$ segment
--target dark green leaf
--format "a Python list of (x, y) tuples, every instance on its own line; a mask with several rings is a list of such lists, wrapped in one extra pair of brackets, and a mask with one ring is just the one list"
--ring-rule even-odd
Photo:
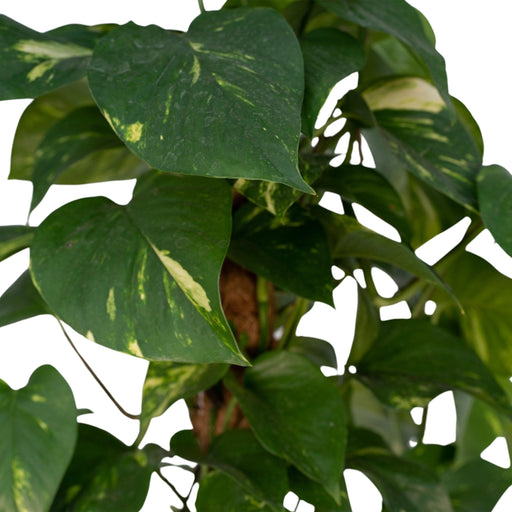
[(175, 402), (180, 399), (188, 398), (213, 385), (223, 377), (228, 369), (228, 365), (204, 364), (186, 364), (170, 362), (150, 362), (143, 388), (142, 409), (140, 417), (140, 429), (143, 434), (146, 430), (151, 419), (162, 414)]
[(248, 204), (236, 212), (233, 222), (233, 233), (229, 251), (229, 258), (251, 271), (268, 279), (280, 287), (303, 297), (332, 304), (332, 292), (334, 283), (331, 274), (331, 263), (328, 244), (321, 225), (314, 219), (297, 209), (292, 212), (290, 218), (282, 222), (267, 212)]
[(161, 170), (206, 176), (257, 179), (279, 182), (306, 192), (312, 191), (301, 178), (297, 165), (297, 154), (303, 86), (303, 66), (300, 48), (292, 30), (281, 16), (273, 10), (244, 8), (204, 13), (194, 20), (185, 35), (153, 26), (141, 27), (131, 23), (115, 29), (102, 39), (96, 46), (89, 70), (90, 87), (98, 104), (120, 137), (132, 151), (154, 167)]
[(36, 370), (25, 387), (15, 391), (0, 380), (0, 509), (4, 512), (47, 512), (73, 453), (76, 437), (76, 411), (72, 393), (66, 382), (55, 369), (47, 365)]
[(0, 261), (1, 261), (18, 252), (30, 246), (33, 236), (33, 228), (29, 226), (15, 225), (10, 226), (0, 226)]
[(510, 254), (512, 254), (512, 225), (510, 221), (512, 217), (512, 177), (508, 171), (499, 165), (484, 166), (479, 173), (477, 182), (479, 207), (484, 224), (489, 230), (499, 245)]
[(446, 300), (446, 298), (437, 293), (432, 296), (432, 300), (437, 304), (436, 316), (445, 321), (458, 323), (466, 341), (493, 372), (509, 377), (512, 373), (512, 317), (510, 313), (510, 305), (512, 301), (512, 280), (499, 273), (494, 267), (481, 258), (468, 252), (459, 254), (442, 268), (442, 276), (461, 302), (465, 314), (461, 317)]
[(40, 33), (18, 23), (4, 15), (0, 15), (0, 43), (2, 63), (2, 79), (0, 85), (0, 99), (32, 98), (40, 95), (77, 80), (84, 76), (92, 52), (90, 47), (77, 44), (68, 40), (61, 34), (56, 35)]
[(337, 360), (335, 351), (333, 347), (329, 342), (319, 339), (304, 337), (294, 337), (289, 346), (289, 350), (295, 353), (300, 354), (306, 357), (319, 367), (324, 366), (335, 368), (337, 368)]
[(44, 298), (61, 318), (82, 334), (114, 349), (155, 360), (171, 359), (182, 362), (221, 362), (244, 363), (221, 308), (218, 286), (220, 270), (229, 243), (231, 190), (223, 181), (192, 177), (183, 177), (154, 172), (139, 180), (133, 199), (127, 206), (120, 206), (104, 198), (83, 199), (66, 205), (49, 216), (37, 229), (32, 246), (31, 272)]
[(0, 326), (6, 325), (39, 315), (51, 313), (50, 309), (46, 304), (33, 284), (29, 270), (26, 270), (3, 294), (0, 298)]
[(428, 69), (433, 80), (447, 104), (450, 104), (444, 59), (436, 50), (425, 29), (424, 20), (418, 11), (404, 0), (394, 0), (390, 2), (382, 2), (378, 0), (358, 0), (357, 2), (349, 0), (317, 0), (317, 3), (326, 9), (349, 21), (361, 26), (389, 34), (397, 38), (409, 46), (423, 61)]
[(412, 234), (410, 225), (404, 205), (399, 195), (386, 178), (376, 170), (362, 166), (345, 165), (338, 168), (330, 168), (317, 183), (317, 189), (327, 190), (338, 194), (348, 201), (360, 204), (388, 223), (395, 227), (399, 232), (403, 239), (409, 240)]
[(315, 512), (352, 512), (345, 483), (343, 476), (340, 481), (341, 489), (341, 504), (337, 504), (330, 495), (326, 493), (324, 488), (319, 484), (311, 480), (294, 468), (290, 467), (289, 472), (290, 490), (294, 492), (301, 499), (315, 506)]
[(316, 119), (321, 108), (333, 87), (341, 80), (352, 73), (359, 70), (364, 64), (366, 58), (363, 48), (359, 42), (347, 33), (331, 28), (321, 28), (304, 34), (300, 40), (304, 61), (305, 84), (304, 101), (302, 113), (302, 123), (303, 133), (312, 138)]
[[(96, 107), (92, 105), (78, 108), (54, 124), (48, 131), (35, 152), (32, 179), (34, 187), (31, 210), (37, 206), (53, 183), (57, 182), (60, 176), (76, 164), (75, 172), (87, 166), (90, 170), (87, 181), (94, 181), (130, 178), (138, 176), (145, 167), (130, 154)], [(126, 168), (126, 160), (133, 162), (133, 168)]]
[(484, 512), (491, 511), (501, 496), (512, 483), (512, 469), (503, 469), (480, 459), (477, 459), (442, 475), (442, 480), (450, 495), (452, 502), (454, 512)]
[(336, 386), (324, 376), (316, 366), (304, 357), (290, 352), (274, 352), (266, 354), (254, 362), (254, 366), (246, 371), (243, 386), (238, 385), (232, 376), (225, 381), (237, 399), (257, 438), (268, 451), (287, 460), (312, 479), (322, 484), (332, 497), (339, 503), (340, 497), (339, 480), (343, 466), (345, 445), (345, 415), (341, 396)]
[(61, 26), (45, 33), (46, 35), (59, 38), (86, 48), (93, 49), (97, 43), (99, 39), (105, 35), (118, 25), (114, 24), (104, 24), (89, 26), (74, 24), (67, 25)]
[(464, 342), (447, 331), (434, 326), (425, 320), (394, 320), (382, 323), (379, 336), (377, 340), (359, 363), (357, 375), (362, 382), (369, 386), (380, 399), (398, 408), (411, 408), (415, 406), (425, 406), (430, 399), (447, 390), (459, 389), (473, 395), (505, 413), (510, 414), (511, 409), (509, 400), (490, 372), (478, 357)]
[(218, 512), (221, 510), (224, 512), (272, 512), (272, 509), (263, 501), (256, 498), (245, 490), (242, 486), (229, 476), (219, 471), (214, 471), (201, 480), (197, 497), (196, 506), (197, 512)]
[(376, 127), (364, 132), (371, 145), (375, 135), (371, 132), (376, 131), (389, 147), (390, 152), (414, 174), (444, 194), (468, 208), (475, 210), (477, 206), (475, 179), (481, 164), (481, 154), (472, 137), (461, 122), (454, 120), (436, 89), (422, 79), (405, 77), (386, 81), (366, 90), (363, 95), (375, 117)]
[(146, 498), (152, 472), (157, 469), (164, 454), (162, 449), (153, 445), (146, 446), (143, 450), (126, 446), (107, 432), (88, 425), (80, 425), (77, 444), (73, 458), (65, 475), (51, 509), (52, 512), (76, 512), (83, 511), (106, 512), (136, 512), (141, 508)]
[(191, 431), (180, 431), (171, 440), (171, 452), (180, 456), (218, 469), (229, 475), (250, 494), (276, 511), (282, 511), (283, 500), (288, 490), (287, 472), (285, 462), (265, 451), (250, 430), (236, 429), (227, 431), (214, 439), (206, 455), (201, 453)]

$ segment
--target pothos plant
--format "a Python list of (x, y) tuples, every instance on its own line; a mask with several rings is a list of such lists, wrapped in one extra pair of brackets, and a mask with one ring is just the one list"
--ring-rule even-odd
[[(289, 490), (322, 512), (351, 510), (342, 473), (346, 467), (364, 472), (381, 491), (385, 510), (414, 512), (489, 511), (512, 480), (512, 472), (482, 461), (479, 453), (498, 435), (510, 439), (512, 414), (509, 378), (512, 374), (512, 282), (488, 263), (464, 248), (486, 226), (504, 250), (512, 254), (511, 206), (512, 179), (501, 166), (482, 166), (483, 143), (477, 124), (463, 104), (449, 95), (443, 58), (435, 50), (433, 31), (423, 16), (403, 0), (229, 0), (220, 11), (200, 13), (186, 33), (136, 25), (64, 26), (46, 33), (38, 33), (4, 16), (0, 18), (1, 99), (34, 98), (20, 120), (13, 146), (10, 178), (33, 182), (32, 210), (55, 183), (77, 184), (137, 178), (132, 200), (123, 207), (101, 196), (77, 200), (54, 211), (38, 226), (1, 226), (0, 255), (2, 259), (30, 246), (31, 266), (0, 298), (0, 325), (47, 313), (97, 343), (149, 361), (140, 414), (140, 435), (129, 447), (102, 430), (81, 423), (67, 382), (50, 365), (36, 369), (26, 387), (15, 391), (0, 382), (0, 510), (5, 511), (138, 511), (144, 502), (152, 473), (156, 472), (174, 489), (186, 511), (191, 506), (162, 472), (163, 466), (177, 464), (191, 472), (198, 483), (197, 511), (279, 511)], [(332, 305), (333, 265), (350, 277), (360, 268), (366, 283), (359, 285), (355, 334), (349, 360), (355, 372), (326, 377), (320, 367), (338, 368), (333, 347), (323, 340), (295, 336), (298, 321), (316, 300)], [(409, 411), (452, 389), (458, 414), (456, 443), (445, 447), (422, 444), (424, 424), (415, 425)], [(176, 433), (166, 448), (141, 443), (150, 422), (181, 398), (188, 404), (193, 429)], [(413, 250), (465, 216), (472, 220), (463, 240), (434, 266), (428, 266)], [(323, 126), (314, 123), (334, 84), (358, 71), (358, 86), (342, 97)], [(402, 242), (392, 241), (358, 223), (352, 204), (363, 206), (397, 229)], [(379, 307), (406, 300), (411, 310), (411, 319), (380, 321)], [(384, 270), (399, 286), (393, 298), (380, 297), (373, 280), (373, 268)], [(340, 216), (317, 205), (325, 191), (341, 195), (345, 213)], [(363, 137), (371, 149), (375, 168), (359, 157)], [(436, 302), (435, 314), (425, 315), (426, 301)]]

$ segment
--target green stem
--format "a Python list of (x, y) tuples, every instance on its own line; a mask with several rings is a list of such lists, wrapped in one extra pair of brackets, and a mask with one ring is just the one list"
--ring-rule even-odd
[(233, 413), (238, 402), (237, 398), (233, 396), (227, 406), (224, 420), (223, 431), (227, 430)]
[(268, 281), (259, 275), (257, 278), (257, 297), (259, 317), (259, 325), (260, 333), (259, 348), (260, 352), (265, 351), (268, 343), (270, 326), (269, 321), (269, 302)]
[(187, 498), (181, 495), (176, 488), (162, 473), (160, 469), (158, 469), (157, 472), (158, 476), (166, 483), (182, 503), (182, 511), (185, 512), (190, 512), (190, 510), (187, 504)]
[(314, 6), (314, 2), (313, 0), (309, 0), (308, 5), (304, 14), (301, 19), (300, 24), (297, 30), (297, 36), (301, 36), (302, 35), (304, 31)]
[(94, 371), (84, 358), (80, 353), (71, 339), (67, 333), (60, 319), (56, 318), (57, 321), (65, 337), (71, 346), (74, 351), (82, 362), (91, 375), (117, 408), (122, 414), (131, 419), (139, 419), (141, 415), (134, 415), (128, 412), (120, 405)]
[(296, 300), (292, 310), (285, 324), (283, 335), (280, 340), (278, 346), (278, 350), (282, 350), (286, 349), (293, 338), (295, 334), (296, 329), (300, 320), (307, 310), (310, 302), (306, 299), (300, 297), (296, 299)]
[(200, 10), (201, 13), (205, 13), (206, 11), (205, 9), (203, 0), (198, 0), (198, 2)]

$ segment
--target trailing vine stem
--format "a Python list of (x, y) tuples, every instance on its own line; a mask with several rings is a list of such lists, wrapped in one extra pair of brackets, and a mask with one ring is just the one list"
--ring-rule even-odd
[(55, 317), (65, 337), (71, 346), (74, 351), (82, 362), (91, 375), (98, 384), (120, 412), (128, 418), (137, 420), (140, 419), (140, 415), (135, 415), (128, 412), (122, 407), (105, 385), (97, 375), (78, 350), (77, 348), (64, 328), (63, 324), (59, 318)]
[(206, 12), (204, 5), (204, 0), (198, 0), (198, 2), (201, 14)]
[(308, 308), (309, 304), (308, 300), (301, 297), (298, 297), (295, 302), (285, 324), (283, 334), (278, 344), (278, 350), (283, 350), (287, 348), (291, 341), (294, 335), (299, 322), (302, 317), (306, 312)]
[[(162, 473), (160, 468), (156, 471), (158, 475), (168, 486), (169, 486), (172, 491), (178, 498), (182, 503), (182, 509), (180, 509), (184, 512), (190, 512), (190, 510), (187, 503), (188, 499), (189, 496), (185, 497), (180, 494), (176, 488)], [(189, 494), (190, 496), (190, 491)]]

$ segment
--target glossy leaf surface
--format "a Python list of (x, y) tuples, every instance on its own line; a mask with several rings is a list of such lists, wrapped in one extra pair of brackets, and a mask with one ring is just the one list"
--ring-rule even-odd
[(470, 209), (476, 210), (477, 206), (475, 179), (481, 164), (481, 155), (473, 139), (462, 124), (454, 119), (436, 89), (425, 81), (415, 78), (398, 78), (377, 85), (365, 91), (363, 95), (375, 117), (376, 127), (364, 132), (371, 144), (374, 137), (373, 130), (377, 131), (398, 161), (404, 164), (409, 171), (444, 194)]
[[(155, 26), (141, 27), (131, 23), (115, 29), (96, 45), (88, 74), (90, 86), (96, 101), (119, 136), (131, 150), (152, 166), (161, 170), (205, 176), (260, 179), (282, 183), (306, 192), (312, 192), (300, 176), (297, 165), (297, 154), (303, 86), (303, 64), (299, 45), (291, 29), (283, 18), (272, 9), (238, 9), (204, 13), (194, 20), (186, 34), (163, 30)], [(126, 92), (122, 95), (117, 94), (120, 89)]]
[(33, 235), (33, 228), (29, 226), (17, 225), (11, 226), (0, 226), (0, 261), (1, 261), (18, 252), (28, 247), (32, 241)]
[(502, 167), (497, 165), (490, 165), (482, 168), (478, 176), (478, 192), (479, 208), (485, 225), (489, 230), (499, 245), (510, 254), (512, 254), (512, 228), (509, 221), (512, 216), (512, 177), (508, 171)]
[(239, 209), (234, 218), (232, 239), (229, 249), (229, 258), (251, 271), (263, 276), (282, 288), (304, 297), (328, 303), (332, 302), (333, 281), (331, 275), (331, 264), (327, 239), (324, 234), (320, 223), (297, 209), (283, 224), (269, 213), (249, 206)]
[(306, 337), (295, 337), (291, 342), (289, 346), (289, 350), (297, 354), (301, 354), (320, 367), (323, 366), (327, 366), (333, 368), (337, 368), (337, 360), (335, 351), (331, 343), (324, 341), (325, 340)]
[(341, 80), (362, 67), (365, 61), (364, 49), (358, 41), (347, 33), (332, 28), (322, 28), (306, 33), (300, 40), (304, 61), (305, 82), (304, 103), (302, 113), (302, 122), (303, 132), (311, 138), (313, 135), (315, 122), (319, 112), (333, 87)]
[(411, 408), (415, 406), (425, 406), (428, 401), (442, 392), (453, 389), (459, 389), (479, 398), (510, 415), (511, 409), (509, 400), (490, 372), (474, 352), (459, 339), (449, 332), (436, 327), (424, 320), (411, 320), (393, 320), (382, 323), (378, 339), (358, 364), (358, 377), (364, 383), (382, 400), (398, 408)]
[(0, 380), (0, 509), (4, 512), (18, 512), (22, 511), (39, 512), (47, 512), (72, 455), (77, 435), (76, 412), (73, 396), (66, 382), (53, 367), (45, 366), (36, 370), (25, 387), (14, 391), (4, 382)]
[[(154, 172), (138, 182), (132, 202), (125, 207), (99, 197), (75, 201), (54, 212), (37, 230), (32, 247), (31, 271), (37, 285), (45, 299), (61, 318), (82, 334), (112, 348), (137, 356), (158, 360), (172, 359), (183, 362), (243, 362), (221, 308), (218, 287), (218, 278), (229, 240), (230, 228), (230, 190), (223, 182), (193, 177), (180, 177)], [(201, 201), (201, 210), (195, 207), (195, 200)], [(110, 280), (103, 279), (107, 272)]]
[(2, 50), (2, 80), (0, 86), (0, 99), (32, 98), (79, 79), (85, 75), (88, 62), (92, 52), (90, 47), (72, 42), (61, 34), (57, 35), (40, 33), (22, 25), (1, 14), (0, 19), (0, 46)]
[(148, 445), (142, 450), (127, 446), (107, 432), (82, 423), (79, 428), (79, 434), (74, 454), (60, 487), (51, 509), (52, 512), (88, 511), (103, 512), (119, 512), (138, 511), (142, 506), (146, 497), (152, 472), (158, 468), (160, 460), (164, 453), (162, 449), (153, 445)]
[(315, 365), (302, 356), (288, 352), (274, 352), (261, 357), (246, 371), (243, 386), (238, 385), (233, 378), (227, 381), (230, 389), (235, 395), (257, 438), (267, 450), (291, 463), (312, 479), (322, 484), (329, 493), (337, 502), (340, 498), (339, 480), (343, 466), (345, 446), (345, 414), (340, 394), (336, 386), (326, 378)]
[(52, 313), (35, 287), (28, 269), (0, 296), (0, 326), (6, 325), (33, 317), (38, 315)]

